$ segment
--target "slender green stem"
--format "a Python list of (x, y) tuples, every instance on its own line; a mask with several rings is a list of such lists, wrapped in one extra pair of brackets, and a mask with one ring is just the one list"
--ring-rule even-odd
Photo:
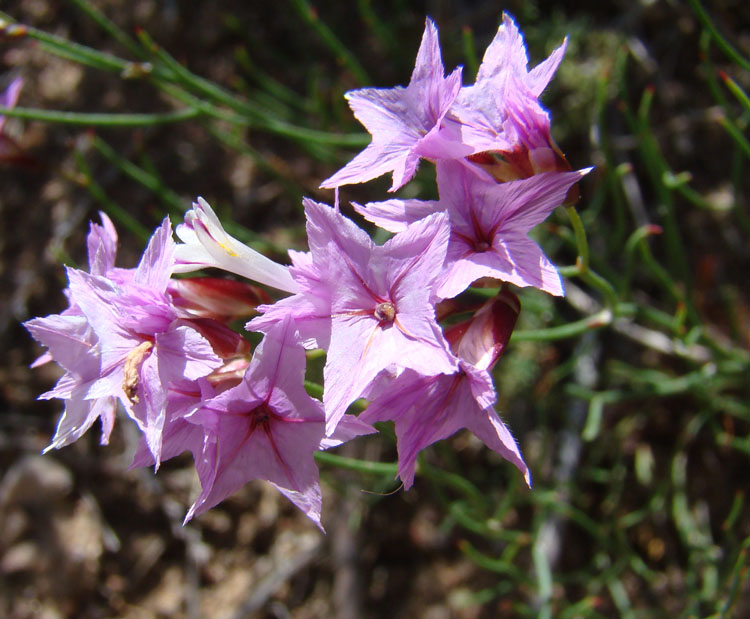
[(310, 4), (307, 0), (290, 0), (302, 19), (315, 30), (318, 35), (322, 40), (342, 63), (352, 72), (361, 85), (373, 83), (364, 68), (357, 59), (326, 24), (320, 20), (317, 12)]
[(577, 248), (579, 256), (579, 262), (582, 273), (589, 268), (589, 251), (586, 233), (579, 215), (574, 206), (567, 206), (566, 210), (574, 231)]
[(750, 142), (736, 125), (736, 124), (724, 115), (720, 114), (717, 118), (717, 122), (721, 125), (734, 141), (741, 151), (746, 157), (750, 158)]
[[(190, 101), (190, 107), (203, 113), (235, 124), (252, 126), (294, 140), (311, 142), (325, 145), (357, 148), (367, 146), (371, 137), (365, 133), (349, 134), (339, 134), (302, 127), (285, 122), (273, 117), (269, 112), (233, 94), (210, 81), (193, 74), (153, 43), (148, 35), (141, 33), (141, 38), (152, 44), (144, 48), (154, 55), (155, 62), (151, 72), (146, 74), (158, 88), (184, 102)], [(67, 40), (63, 38), (32, 27), (27, 27), (27, 36), (39, 41), (41, 49), (75, 62), (100, 69), (121, 73), (126, 72), (134, 63)], [(238, 112), (238, 114), (231, 114), (193, 96), (176, 86), (175, 81)], [(128, 117), (133, 117), (132, 127), (142, 124), (138, 115), (121, 115), (119, 126), (127, 126)], [(72, 117), (67, 122), (77, 124), (97, 124), (95, 121), (77, 123)], [(16, 21), (0, 12), (0, 16), (11, 24)], [(98, 124), (107, 124), (107, 120), (101, 120)], [(61, 120), (50, 120), (50, 122), (66, 122)]]
[(149, 237), (150, 231), (122, 207), (111, 199), (100, 185), (93, 179), (92, 175), (83, 155), (79, 150), (75, 150), (73, 153), (77, 167), (83, 178), (83, 182), (80, 183), (103, 207), (105, 211), (118, 223), (125, 227), (140, 240), (144, 243)]
[(156, 45), (144, 31), (138, 33), (147, 48), (153, 53), (156, 59), (171, 70), (181, 84), (226, 106), (238, 113), (240, 117), (231, 117), (235, 124), (247, 124), (294, 140), (315, 142), (321, 144), (361, 147), (369, 143), (369, 136), (365, 134), (337, 134), (305, 128), (282, 121), (274, 117), (267, 111), (247, 100), (243, 99), (214, 83), (191, 72), (163, 49)]
[(720, 76), (725, 85), (735, 97), (746, 111), (750, 112), (750, 98), (748, 95), (736, 81), (721, 71)]
[(520, 330), (514, 331), (511, 337), (511, 342), (528, 341), (550, 341), (570, 338), (579, 336), (588, 331), (601, 328), (607, 326), (613, 322), (613, 312), (609, 309), (605, 309), (583, 319), (555, 327), (535, 330)]
[[(98, 50), (72, 42), (62, 37), (28, 26), (24, 26), (28, 37), (38, 41), (40, 49), (82, 64), (109, 71), (122, 72), (130, 63), (125, 60)], [(15, 19), (4, 13), (0, 12), (0, 18), (10, 23), (16, 23)]]
[(368, 461), (342, 456), (325, 451), (317, 451), (313, 454), (317, 462), (345, 469), (363, 473), (395, 477), (398, 473), (398, 463), (385, 463)]
[(688, 1), (697, 17), (704, 27), (710, 34), (712, 38), (720, 49), (725, 53), (727, 57), (741, 67), (746, 71), (750, 71), (750, 61), (741, 54), (719, 33), (699, 0), (688, 0)]
[(581, 219), (574, 206), (569, 206), (565, 208), (570, 219), (574, 232), (578, 254), (577, 266), (577, 274), (570, 269), (566, 271), (570, 275), (576, 275), (593, 288), (599, 291), (605, 299), (608, 307), (611, 311), (615, 311), (618, 304), (618, 296), (613, 286), (604, 278), (592, 270), (589, 265), (590, 254), (585, 230)]
[(182, 109), (173, 112), (145, 114), (129, 113), (118, 114), (73, 112), (20, 107), (8, 108), (0, 106), (0, 115), (44, 122), (81, 126), (99, 126), (128, 128), (149, 126), (180, 122), (194, 118), (200, 115), (200, 111), (193, 108)]
[(87, 0), (71, 0), (75, 5), (101, 28), (127, 50), (136, 57), (144, 58), (144, 54), (142, 49), (132, 38)]

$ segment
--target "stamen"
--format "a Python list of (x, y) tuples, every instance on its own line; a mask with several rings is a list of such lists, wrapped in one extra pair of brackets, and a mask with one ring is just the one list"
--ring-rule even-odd
[(394, 305), (390, 302), (384, 302), (378, 304), (375, 308), (374, 312), (374, 316), (381, 322), (393, 323), (396, 315), (396, 309)]

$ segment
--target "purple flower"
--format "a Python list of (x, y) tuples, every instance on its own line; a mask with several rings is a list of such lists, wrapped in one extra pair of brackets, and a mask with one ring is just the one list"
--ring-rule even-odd
[(523, 474), (530, 486), (530, 473), (512, 436), (493, 408), (496, 396), (489, 371), (502, 355), (515, 325), (521, 307), (518, 299), (510, 291), (501, 291), (496, 297), (484, 304), (470, 320), (452, 326), (446, 333), (453, 352), (460, 358), (458, 371), (452, 373), (426, 376), (407, 369), (395, 378), (382, 375), (370, 395), (372, 402), (359, 417), (360, 421), (369, 423), (392, 420), (395, 424), (399, 462), (399, 474), (407, 491), (411, 486), (414, 478), (417, 455), (424, 448), (466, 427), (489, 447), (514, 464)]
[[(64, 430), (51, 446), (62, 446), (81, 435), (80, 429), (91, 425), (95, 414), (103, 415), (104, 429), (111, 429), (112, 399), (117, 398), (144, 432), (155, 461), (160, 461), (161, 434), (166, 418), (167, 392), (170, 384), (205, 376), (222, 363), (210, 343), (195, 329), (179, 317), (166, 291), (173, 265), (174, 244), (168, 217), (152, 237), (137, 268), (127, 275), (116, 279), (68, 268), (71, 315), (52, 316), (27, 322), (28, 328), (39, 341), (49, 347), (53, 357), (68, 371), (51, 395), (67, 399)], [(112, 233), (92, 227), (90, 238), (100, 235), (101, 240), (92, 258), (92, 271), (112, 274)], [(77, 339), (78, 343), (65, 350), (66, 342)]]
[(486, 51), (474, 85), (462, 88), (444, 123), (445, 130), (460, 131), (462, 143), (471, 147), (473, 153), (495, 152), (499, 157), (471, 158), (478, 163), (486, 163), (493, 176), (502, 181), (528, 177), (538, 172), (571, 169), (551, 137), (549, 113), (539, 104), (538, 98), (554, 74), (565, 52), (567, 40), (544, 61), (531, 70), (527, 69), (528, 59), (522, 35), (509, 15), (504, 14), (502, 23)]
[[(71, 296), (70, 291), (66, 288), (65, 293), (71, 305), (60, 314), (30, 320), (23, 324), (38, 342), (49, 349), (31, 365), (37, 367), (54, 360), (66, 371), (53, 390), (41, 395), (42, 399), (59, 398), (65, 400), (65, 408), (51, 443), (45, 451), (53, 448), (58, 449), (75, 441), (86, 432), (97, 419), (101, 419), (101, 444), (107, 444), (114, 424), (117, 402), (116, 397), (110, 396), (97, 397), (88, 395), (90, 391), (96, 392), (95, 387), (101, 376), (101, 364), (98, 338)], [(87, 242), (90, 273), (97, 275), (115, 275), (121, 279), (128, 279), (131, 270), (115, 269), (114, 265), (117, 247), (117, 234), (111, 220), (100, 211), (101, 225), (91, 222)]]
[(322, 183), (321, 187), (332, 188), (347, 184), (365, 182), (388, 172), (393, 172), (393, 182), (390, 190), (394, 191), (409, 181), (415, 173), (420, 157), (431, 159), (463, 157), (473, 152), (439, 129), (441, 122), (458, 94), (461, 86), (461, 67), (457, 68), (446, 79), (440, 51), (437, 30), (433, 22), (428, 18), (409, 86), (388, 89), (366, 88), (346, 93), (346, 97), (356, 117), (373, 136), (370, 145), (341, 170)]
[(556, 268), (546, 257), (539, 246), (526, 235), (532, 228), (546, 219), (556, 207), (564, 202), (568, 189), (590, 170), (541, 173), (527, 179), (498, 184), (478, 177), (459, 162), (444, 161), (438, 164), (438, 180), (441, 202), (446, 208), (451, 220), (451, 234), (446, 261), (446, 272), (437, 290), (437, 295), (444, 299), (456, 296), (478, 278), (491, 277), (523, 287), (532, 286), (554, 295), (563, 295), (562, 282)]
[(361, 206), (355, 204), (355, 209), (369, 220), (391, 231), (397, 231), (433, 212), (447, 211), (450, 219), (451, 231), (444, 272), (435, 294), (441, 298), (455, 297), (479, 277), (490, 277), (522, 286), (533, 286), (555, 295), (563, 295), (562, 283), (556, 268), (546, 257), (538, 245), (526, 235), (532, 228), (546, 219), (556, 207), (563, 203), (569, 190), (589, 169), (573, 172), (553, 172), (537, 174), (527, 179), (498, 183), (476, 167), (461, 161), (444, 160), (437, 163), (437, 177), (440, 196), (439, 202), (411, 200), (393, 200)]
[(411, 368), (420, 373), (452, 372), (456, 367), (436, 320), (432, 299), (432, 285), (441, 274), (448, 237), (447, 218), (442, 214), (432, 215), (410, 226), (381, 246), (376, 246), (365, 232), (335, 210), (307, 199), (305, 204), (310, 255), (293, 274), (304, 292), (274, 305), (259, 308), (267, 314), (250, 322), (248, 328), (262, 331), (289, 314), (297, 324), (308, 324), (305, 334), (327, 351), (324, 400), (329, 435), (333, 432), (349, 405), (359, 397), (380, 371), (388, 367)]
[(530, 474), (513, 437), (492, 406), (495, 396), (490, 375), (486, 370), (478, 370), (464, 361), (460, 361), (460, 369), (457, 373), (423, 376), (411, 370), (406, 370), (386, 386), (358, 418), (367, 423), (391, 420), (395, 423), (399, 461), (399, 475), (407, 490), (411, 487), (414, 478), (417, 454), (424, 448), (452, 435), (460, 429), (467, 428), (489, 447), (514, 464), (523, 474), (526, 481), (530, 485)]
[(60, 379), (53, 390), (41, 395), (40, 399), (59, 398), (65, 400), (65, 409), (58, 423), (55, 435), (47, 449), (58, 449), (77, 440), (90, 428), (97, 419), (101, 419), (101, 444), (108, 444), (115, 418), (117, 399), (111, 395), (99, 394), (98, 384), (101, 377), (101, 359), (98, 347), (98, 338), (83, 316), (58, 314), (26, 321), (24, 325), (38, 342), (48, 348), (48, 353), (37, 361), (35, 365), (54, 359), (66, 372)]
[[(268, 480), (320, 527), (321, 499), (317, 467), (312, 456), (324, 439), (325, 416), (322, 404), (304, 391), (305, 356), (303, 348), (297, 343), (291, 320), (288, 316), (275, 328), (269, 331), (257, 349), (242, 381), (239, 385), (203, 402), (195, 412), (187, 416), (187, 421), (205, 426), (206, 440), (201, 459), (195, 459), (203, 490), (186, 516), (186, 521), (214, 506), (252, 479)], [(347, 423), (347, 435), (325, 447), (373, 430), (369, 427), (353, 418), (353, 423)]]

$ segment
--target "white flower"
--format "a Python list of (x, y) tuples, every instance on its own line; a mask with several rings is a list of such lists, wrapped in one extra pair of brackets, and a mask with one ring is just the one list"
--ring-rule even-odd
[(191, 210), (185, 214), (185, 223), (176, 227), (176, 233), (182, 244), (177, 245), (174, 272), (189, 272), (209, 267), (219, 268), (284, 291), (294, 293), (299, 291), (298, 285), (290, 275), (288, 267), (275, 262), (227, 234), (213, 210), (203, 198), (199, 197)]

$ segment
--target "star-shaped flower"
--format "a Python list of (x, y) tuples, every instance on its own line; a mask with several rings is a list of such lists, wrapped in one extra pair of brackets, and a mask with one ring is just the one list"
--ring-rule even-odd
[(529, 72), (527, 54), (522, 35), (509, 15), (504, 14), (502, 23), (485, 53), (474, 84), (462, 88), (444, 123), (444, 130), (459, 131), (464, 144), (471, 147), (471, 153), (494, 153), (498, 158), (490, 156), (476, 158), (476, 162), (488, 164), (488, 170), (499, 180), (505, 181), (528, 177), (539, 172), (571, 169), (550, 134), (550, 118), (548, 113), (539, 103), (539, 97), (553, 76), (564, 54), (567, 44), (567, 39), (544, 61)]
[(452, 326), (446, 332), (452, 351), (460, 358), (458, 371), (452, 373), (425, 376), (408, 369), (395, 378), (380, 380), (370, 395), (372, 402), (358, 419), (369, 423), (392, 420), (395, 424), (399, 462), (399, 474), (406, 490), (410, 488), (414, 478), (417, 455), (422, 449), (466, 427), (489, 447), (514, 464), (523, 474), (526, 481), (530, 484), (530, 473), (510, 432), (494, 410), (496, 395), (489, 372), (503, 353), (515, 325), (520, 309), (520, 302), (510, 291), (504, 290), (484, 304), (470, 320)]
[(118, 397), (128, 413), (145, 433), (149, 447), (157, 463), (160, 459), (161, 434), (166, 418), (166, 396), (169, 385), (184, 380), (194, 380), (208, 374), (222, 363), (210, 343), (194, 328), (180, 318), (166, 291), (172, 270), (174, 246), (169, 221), (167, 217), (151, 238), (139, 264), (129, 281), (115, 281), (103, 276), (93, 275), (74, 269), (68, 269), (71, 298), (95, 334), (99, 378), (89, 388), (86, 398)]
[(461, 158), (472, 151), (450, 137), (446, 131), (440, 131), (441, 122), (461, 89), (461, 67), (445, 78), (436, 25), (428, 18), (409, 86), (388, 89), (366, 88), (346, 93), (346, 97), (356, 117), (372, 135), (372, 142), (345, 167), (322, 183), (321, 187), (332, 188), (348, 184), (368, 181), (388, 172), (393, 172), (392, 192), (404, 185), (413, 177), (420, 159)]
[(395, 424), (399, 462), (398, 474), (407, 490), (413, 485), (417, 455), (424, 448), (440, 440), (447, 438), (463, 428), (467, 428), (486, 445), (514, 464), (522, 473), (530, 485), (530, 473), (510, 432), (498, 416), (492, 405), (495, 396), (491, 378), (487, 371), (477, 369), (462, 360), (457, 373), (422, 376), (411, 370), (406, 370), (394, 380), (387, 387), (358, 418), (367, 423), (392, 420)]
[[(203, 402), (195, 412), (187, 416), (187, 421), (205, 426), (207, 434), (202, 457), (195, 459), (203, 490), (186, 516), (186, 521), (214, 506), (252, 479), (262, 479), (270, 482), (320, 527), (321, 499), (317, 468), (313, 456), (324, 440), (325, 416), (322, 404), (307, 394), (304, 389), (305, 357), (304, 349), (298, 344), (291, 320), (289, 316), (266, 334), (257, 349), (242, 381), (239, 385)], [(373, 430), (352, 416), (346, 423), (345, 440)], [(341, 442), (335, 440), (323, 446), (328, 447)]]
[(310, 256), (303, 262), (304, 268), (292, 271), (304, 293), (265, 308), (266, 315), (249, 322), (249, 329), (264, 330), (288, 314), (297, 323), (307, 324), (307, 336), (328, 351), (324, 370), (327, 435), (332, 433), (349, 405), (359, 397), (380, 371), (391, 365), (402, 368), (409, 367), (421, 373), (452, 372), (456, 366), (436, 319), (432, 301), (433, 285), (441, 274), (448, 237), (448, 222), (444, 213), (432, 215), (408, 227), (381, 246), (375, 245), (366, 233), (333, 208), (305, 199)]
[(437, 295), (443, 298), (454, 297), (480, 277), (492, 277), (521, 286), (533, 286), (554, 295), (563, 295), (562, 281), (556, 268), (546, 257), (539, 246), (526, 235), (532, 228), (546, 219), (556, 207), (564, 202), (568, 189), (590, 170), (541, 173), (526, 179), (498, 184), (493, 181), (480, 178), (459, 162), (444, 161), (438, 164), (438, 181), (441, 203), (446, 208), (451, 220), (451, 235), (446, 261), (446, 272), (437, 290)]

